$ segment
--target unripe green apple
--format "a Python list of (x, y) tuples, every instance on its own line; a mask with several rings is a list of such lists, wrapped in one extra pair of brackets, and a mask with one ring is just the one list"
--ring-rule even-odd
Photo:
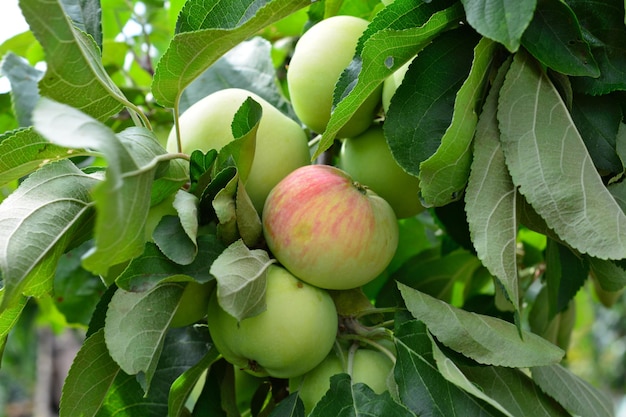
[(328, 289), (349, 289), (361, 286), (374, 279), (387, 267), (397, 248), (399, 231), (397, 219), (391, 206), (382, 198), (369, 189), (353, 181), (349, 175), (336, 167), (325, 165), (309, 165), (295, 170), (281, 181), (271, 192), (267, 198), (262, 217), (264, 234), (268, 248), (280, 263), (298, 278), (313, 285)]
[(208, 326), (213, 341), (218, 350), (228, 362), (256, 376), (272, 376), (278, 378), (288, 378), (303, 374), (317, 366), (326, 356), (332, 348), (336, 336), (338, 321), (336, 310), (330, 295), (324, 290), (302, 282), (282, 267), (272, 264), (267, 270), (266, 310), (255, 316), (244, 319), (240, 322), (220, 307), (216, 291), (211, 297), (208, 309)]
[[(294, 110), (303, 123), (317, 133), (324, 133), (331, 113), (335, 86), (341, 74), (351, 61), (355, 53), (357, 41), (369, 24), (367, 20), (351, 16), (333, 16), (318, 23), (305, 32), (296, 44), (287, 72), (287, 80), (290, 97)], [(382, 85), (373, 92), (352, 117), (338, 132), (338, 137), (348, 137), (357, 135), (366, 129), (372, 122), (380, 104)]]
[[(341, 373), (349, 373), (347, 366), (349, 353), (342, 349), (343, 359), (333, 350), (324, 360), (321, 364), (306, 374), (289, 380), (290, 391), (297, 392), (304, 404), (306, 414), (310, 413), (314, 406), (324, 395), (330, 387), (330, 378), (334, 375)], [(361, 348), (354, 353), (351, 375), (352, 384), (363, 383), (367, 385), (378, 395), (387, 390), (387, 379), (393, 368), (393, 363), (389, 357), (377, 350)]]
[(342, 145), (339, 156), (338, 166), (345, 171), (356, 181), (368, 187), (386, 200), (394, 210), (398, 218), (405, 218), (413, 216), (424, 210), (419, 197), (419, 182), (418, 178), (409, 174), (400, 167), (393, 157), (385, 138), (381, 125), (375, 125), (357, 137), (344, 139)]
[(195, 281), (189, 281), (186, 285), (180, 300), (179, 305), (170, 323), (170, 327), (182, 327), (190, 325), (197, 322), (206, 316), (207, 309), (211, 291), (214, 287), (215, 282), (211, 282), (202, 284)]
[[(310, 163), (310, 155), (307, 136), (301, 126), (259, 96), (243, 89), (229, 88), (211, 94), (189, 107), (179, 118), (182, 152), (189, 154), (196, 149), (206, 152), (211, 149), (219, 150), (234, 139), (231, 126), (235, 113), (247, 98), (251, 97), (261, 105), (263, 113), (257, 130), (255, 155), (245, 188), (257, 211), (261, 211), (266, 197), (272, 187), (290, 172), (299, 167)], [(173, 128), (168, 138), (167, 147), (168, 152), (177, 152), (177, 144), (175, 128)]]

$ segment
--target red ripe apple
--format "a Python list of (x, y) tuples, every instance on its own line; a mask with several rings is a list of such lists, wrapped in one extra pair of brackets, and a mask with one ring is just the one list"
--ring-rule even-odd
[(369, 189), (353, 181), (349, 175), (338, 168), (326, 165), (311, 165), (296, 169), (275, 186), (268, 196), (263, 212), (264, 235), (269, 249), (279, 262), (301, 280), (322, 288), (331, 289), (349, 289), (361, 286), (376, 278), (387, 266), (394, 255), (398, 242), (398, 224), (394, 211), (388, 203)]

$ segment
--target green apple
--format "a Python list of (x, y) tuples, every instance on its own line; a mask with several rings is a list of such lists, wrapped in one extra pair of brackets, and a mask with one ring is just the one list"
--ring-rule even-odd
[(303, 374), (317, 366), (326, 356), (332, 348), (336, 337), (338, 322), (336, 310), (331, 297), (325, 290), (304, 283), (280, 266), (272, 265), (267, 270), (266, 310), (255, 316), (243, 319), (240, 322), (220, 307), (216, 291), (212, 294), (209, 304), (207, 322), (212, 339), (218, 350), (228, 362), (256, 376), (270, 376), (278, 378), (288, 378)]
[(326, 165), (310, 165), (296, 169), (281, 181), (271, 192), (267, 198), (262, 217), (265, 240), (270, 251), (283, 266), (300, 279), (321, 288), (342, 290), (359, 287), (374, 279), (387, 267), (397, 249), (399, 229), (394, 211), (386, 201), (371, 190), (358, 184), (345, 172), (335, 167)]
[(178, 307), (170, 323), (170, 327), (184, 327), (197, 322), (206, 316), (210, 295), (215, 283), (211, 282), (202, 284), (195, 281), (189, 281), (186, 285), (182, 295), (180, 299)]
[[(245, 188), (256, 209), (260, 212), (269, 191), (285, 176), (296, 168), (310, 163), (310, 155), (307, 136), (302, 127), (258, 95), (242, 89), (228, 88), (211, 94), (189, 107), (179, 118), (179, 124), (182, 147), (181, 151), (188, 154), (197, 149), (206, 152), (211, 149), (219, 150), (234, 139), (231, 128), (231, 124), (236, 112), (247, 98), (251, 97), (261, 105), (263, 113), (257, 132), (255, 155)], [(175, 127), (168, 137), (167, 148), (168, 152), (178, 152)]]
[(339, 155), (338, 166), (349, 174), (354, 180), (371, 189), (389, 203), (394, 210), (398, 218), (405, 218), (413, 216), (424, 210), (419, 197), (419, 181), (417, 177), (409, 174), (398, 165), (392, 154), (384, 136), (382, 125), (374, 125), (358, 137), (344, 139)]
[[(350, 373), (348, 366), (348, 351), (342, 348), (342, 359), (334, 349), (324, 360), (321, 364), (306, 374), (289, 380), (290, 391), (297, 391), (305, 406), (305, 414), (309, 414), (315, 405), (324, 395), (330, 387), (330, 377), (340, 373)], [(360, 383), (366, 384), (378, 395), (387, 390), (387, 380), (393, 368), (393, 363), (389, 357), (377, 350), (361, 348), (355, 352), (350, 376), (353, 384)]]
[[(367, 20), (351, 16), (335, 16), (321, 21), (304, 33), (297, 43), (287, 70), (287, 80), (290, 97), (294, 110), (302, 122), (312, 130), (318, 133), (324, 133), (331, 113), (335, 86), (341, 74), (351, 61), (355, 53), (357, 41), (369, 24)], [(382, 84), (367, 99), (348, 122), (338, 131), (338, 137), (347, 137), (354, 136), (367, 129), (372, 122), (380, 105)]]

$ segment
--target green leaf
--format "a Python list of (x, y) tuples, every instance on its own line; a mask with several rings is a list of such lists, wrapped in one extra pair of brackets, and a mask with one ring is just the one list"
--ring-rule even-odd
[(500, 134), (496, 117), (498, 93), (509, 65), (505, 64), (500, 69), (484, 105), (476, 129), (473, 147), (473, 159), (465, 197), (465, 208), (472, 240), (478, 257), (489, 271), (503, 285), (507, 297), (513, 304), (516, 312), (520, 312), (520, 300), (517, 267), (517, 244), (516, 240), (518, 227), (516, 213), (516, 190), (507, 169), (500, 141)]
[(544, 394), (522, 370), (511, 368), (488, 366), (476, 366), (460, 365), (459, 367), (466, 377), (483, 392), (493, 398), (497, 398), (498, 402), (516, 417), (567, 417), (571, 416), (562, 407), (551, 398)]
[(209, 271), (211, 265), (226, 248), (214, 235), (203, 235), (198, 237), (198, 255), (191, 264), (183, 266), (172, 261), (168, 258), (153, 244), (148, 242), (142, 255), (133, 259), (116, 280), (116, 284), (121, 288), (133, 292), (143, 292), (151, 290), (162, 281), (168, 278), (183, 275), (190, 277), (200, 283), (210, 282), (213, 278)]
[[(0, 46), (0, 59), (4, 57), (6, 53), (20, 51), (23, 53), (28, 51), (35, 45), (37, 45), (37, 41), (31, 30), (27, 30), (27, 31), (17, 34), (8, 39), (4, 40)], [(29, 62), (32, 66), (37, 62)]]
[(56, 262), (71, 239), (75, 230), (88, 222), (93, 205), (90, 194), (93, 187), (101, 181), (95, 177), (84, 174), (69, 161), (63, 160), (58, 162), (47, 164), (27, 178), (20, 187), (0, 204), (0, 233), (3, 237), (0, 241), (0, 271), (4, 280), (5, 295), (2, 303), (8, 303), (28, 285), (34, 290), (38, 284), (51, 288)]
[(305, 417), (305, 413), (304, 406), (297, 393), (291, 393), (288, 397), (280, 401), (274, 410), (273, 409), (269, 417)]
[(626, 46), (626, 25), (624, 24), (625, 6), (623, 0), (607, 0), (597, 3), (591, 3), (586, 0), (567, 0), (566, 2), (572, 9), (578, 18), (583, 31), (583, 36), (591, 46), (591, 50), (600, 69), (600, 77), (596, 78), (586, 77), (576, 77), (571, 80), (575, 90), (593, 95), (601, 95), (614, 91), (626, 89)]
[(437, 151), (419, 166), (421, 195), (426, 205), (437, 206), (442, 206), (459, 199), (467, 182), (472, 158), (471, 145), (478, 118), (477, 113), (479, 105), (483, 98), (484, 86), (487, 79), (497, 44), (483, 37), (475, 47), (470, 73), (457, 93), (454, 105), (454, 110), (451, 122), (445, 133), (441, 139), (441, 143)]
[(228, 245), (240, 239), (239, 232), (237, 226), (237, 212), (235, 200), (238, 189), (243, 186), (236, 173), (225, 186), (218, 191), (212, 201), (212, 205), (218, 219), (217, 230), (217, 234), (221, 241)]
[(37, 83), (43, 75), (43, 72), (31, 66), (22, 58), (10, 52), (3, 57), (1, 64), (0, 72), (7, 76), (11, 84), (11, 90), (14, 112), (21, 127), (27, 127), (32, 125), (31, 118), (31, 114), (39, 98), (39, 93)]
[(180, 190), (176, 194), (173, 205), (179, 216), (167, 215), (161, 218), (153, 233), (153, 238), (155, 243), (166, 256), (173, 261), (181, 265), (187, 265), (193, 262), (196, 257), (198, 250), (197, 236), (198, 234), (198, 221), (197, 210), (198, 200), (193, 194)]
[(174, 314), (184, 287), (175, 283), (167, 283), (158, 286), (147, 292), (141, 293), (132, 293), (119, 289), (114, 295), (109, 305), (104, 329), (107, 348), (111, 356), (124, 372), (130, 375), (141, 373), (145, 374), (145, 380), (144, 391), (148, 392), (162, 350), (166, 332), (169, 324)]
[(325, 395), (316, 405), (309, 416), (314, 417), (326, 417), (331, 415), (362, 416), (409, 417), (415, 416), (410, 411), (394, 401), (388, 391), (378, 394), (374, 393), (373, 390), (363, 383), (352, 384), (351, 378), (348, 374), (342, 373), (343, 374), (333, 375), (330, 379), (330, 393)]
[(555, 364), (556, 365), (536, 367), (531, 368), (532, 378), (546, 394), (557, 400), (566, 409), (575, 415), (601, 417), (610, 417), (614, 416), (612, 399), (606, 394), (595, 388), (587, 382), (583, 380), (561, 365)]
[(218, 284), (217, 289), (218, 300), (221, 307), (239, 321), (259, 314), (265, 310), (266, 269), (274, 262), (265, 251), (260, 249), (252, 250), (248, 249), (242, 241), (238, 240), (229, 246), (211, 265), (210, 272), (216, 279)]
[(123, 262), (141, 254), (144, 244), (144, 227), (148, 211), (151, 204), (151, 190), (154, 178), (162, 171), (167, 171), (170, 157), (159, 143), (153, 133), (143, 128), (130, 128), (117, 135), (106, 126), (74, 108), (44, 98), (39, 103), (33, 115), (36, 129), (52, 142), (65, 146), (71, 146), (94, 149), (103, 153), (108, 163), (105, 181), (95, 187), (92, 194), (96, 205), (97, 214), (95, 234), (96, 243), (93, 251), (87, 254), (84, 259), (84, 267), (97, 274), (105, 275), (110, 266)]
[(522, 37), (522, 45), (536, 58), (543, 64), (558, 72), (568, 75), (577, 76), (587, 76), (596, 78), (600, 75), (600, 71), (588, 44), (584, 39), (576, 16), (566, 3), (559, 0), (543, 0), (538, 2), (533, 19)]
[(27, 128), (6, 133), (0, 137), (0, 184), (5, 184), (11, 181), (19, 179), (29, 174), (49, 162), (77, 156), (88, 155), (87, 151), (72, 149), (54, 144), (45, 139), (32, 128)]
[(501, 414), (488, 405), (446, 380), (439, 372), (433, 359), (432, 340), (424, 324), (416, 320), (403, 323), (396, 331), (396, 340), (397, 360), (394, 370), (394, 375), (398, 388), (398, 395), (402, 403), (410, 410), (419, 416), (427, 415), (435, 417), (488, 416), (500, 416)]
[(498, 117), (504, 154), (514, 183), (549, 227), (571, 246), (581, 252), (604, 259), (620, 259), (626, 257), (626, 242), (622, 240), (621, 231), (626, 229), (626, 216), (603, 183), (592, 162), (588, 152), (570, 117), (568, 112), (557, 91), (546, 75), (527, 54), (517, 53), (501, 89)]
[(610, 260), (604, 260), (591, 257), (585, 257), (590, 267), (591, 272), (596, 279), (602, 289), (606, 291), (613, 292), (619, 291), (626, 286), (626, 270), (621, 266)]
[(589, 267), (584, 260), (579, 257), (568, 248), (558, 243), (553, 240), (549, 239), (547, 244), (546, 253), (546, 264), (545, 279), (548, 286), (549, 302), (550, 305), (549, 318), (553, 318), (558, 313), (565, 310), (578, 291), (585, 283), (589, 274)]
[(297, 120), (291, 106), (279, 89), (276, 80), (276, 71), (271, 59), (272, 45), (269, 41), (261, 37), (257, 36), (235, 46), (193, 81), (183, 92), (180, 99), (180, 112), (182, 113), (194, 103), (214, 92), (227, 88), (241, 88), (256, 94), (264, 99), (292, 119)]
[(486, 37), (496, 41), (504, 45), (509, 51), (513, 52), (517, 51), (520, 45), (522, 36), (524, 32), (532, 20), (536, 5), (537, 0), (461, 0), (465, 10), (468, 22), (477, 32)]
[(64, 11), (58, 0), (19, 0), (20, 7), (32, 31), (46, 52), (47, 71), (39, 85), (41, 94), (60, 102), (69, 104), (102, 121), (122, 109), (122, 104), (129, 104), (123, 94), (107, 74), (100, 60), (100, 53), (94, 39), (75, 27)]
[(60, 0), (63, 6), (65, 11), (72, 20), (75, 26), (82, 31), (90, 35), (94, 40), (99, 49), (102, 50), (102, 42), (101, 9), (100, 0)]
[(464, 311), (399, 283), (399, 287), (408, 309), (414, 317), (425, 323), (431, 333), (442, 343), (452, 349), (480, 363), (499, 366), (516, 367), (525, 367), (552, 364), (561, 360), (564, 355), (562, 350), (538, 336), (522, 330), (522, 339), (515, 325), (493, 317)]
[(419, 176), (421, 163), (436, 153), (440, 146), (442, 140), (452, 121), (454, 110), (454, 102), (460, 87), (466, 80), (470, 71), (473, 58), (473, 49), (478, 41), (476, 34), (469, 29), (465, 28), (443, 33), (439, 36), (414, 58), (409, 67), (401, 84), (392, 98), (383, 128), (392, 153), (398, 164), (411, 174)]
[(574, 122), (581, 135), (597, 169), (601, 172), (620, 173), (624, 171), (623, 163), (617, 152), (617, 139), (622, 117), (622, 111), (618, 99), (613, 95), (603, 95), (598, 97), (576, 94), (573, 99), (573, 104), (571, 110), (571, 115)]
[[(392, 20), (381, 14), (381, 18), (371, 23), (377, 32), (372, 34), (368, 32), (363, 36), (368, 36), (362, 47), (361, 55), (356, 57), (340, 78), (334, 94), (335, 107), (319, 145), (313, 157), (314, 159), (331, 146), (337, 133), (352, 116), (363, 102), (376, 90), (385, 79), (404, 64), (409, 61), (430, 42), (443, 32), (457, 26), (462, 14), (460, 7), (455, 6), (436, 12), (426, 21), (417, 27), (412, 26), (414, 17), (419, 15), (420, 5), (413, 5), (408, 10), (402, 9), (401, 19), (394, 15)], [(407, 26), (395, 26), (395, 19)]]
[(185, 402), (205, 371), (210, 368), (212, 364), (219, 360), (220, 354), (217, 349), (211, 348), (200, 361), (180, 375), (172, 384), (170, 390), (168, 404), (168, 416), (174, 417), (184, 416)]
[[(29, 298), (25, 296), (19, 296), (15, 300), (0, 311), (0, 359), (2, 356), (7, 340), (9, 334), (18, 321), (25, 306)], [(2, 300), (4, 299), (5, 289), (1, 287), (0, 292), (0, 304), (4, 304)]]
[[(105, 397), (107, 392), (120, 371), (119, 367), (111, 358), (106, 347), (104, 331), (100, 330), (86, 339), (73, 362), (63, 387), (60, 405), (60, 417), (73, 417), (77, 416), (90, 417), (96, 416)], [(86, 385), (90, 389), (85, 389)]]
[(152, 87), (152, 91), (157, 101), (165, 107), (176, 107), (180, 96), (185, 88), (220, 57), (236, 45), (245, 40), (266, 26), (310, 4), (310, 0), (275, 0), (261, 3), (251, 0), (247, 0), (237, 3), (238, 8), (233, 8), (233, 3), (228, 0), (221, 0), (214, 2), (213, 7), (209, 8), (201, 0), (186, 2), (177, 26), (178, 32), (161, 58), (157, 65)]

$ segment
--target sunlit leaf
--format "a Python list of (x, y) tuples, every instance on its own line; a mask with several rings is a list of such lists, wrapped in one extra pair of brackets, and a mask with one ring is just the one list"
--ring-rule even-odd
[(554, 231), (571, 246), (581, 252), (603, 259), (620, 259), (626, 257), (626, 245), (621, 232), (626, 229), (626, 216), (603, 183), (575, 126), (557, 91), (546, 75), (527, 54), (517, 53), (507, 75), (500, 96), (498, 117), (503, 149), (513, 182), (537, 212)]

